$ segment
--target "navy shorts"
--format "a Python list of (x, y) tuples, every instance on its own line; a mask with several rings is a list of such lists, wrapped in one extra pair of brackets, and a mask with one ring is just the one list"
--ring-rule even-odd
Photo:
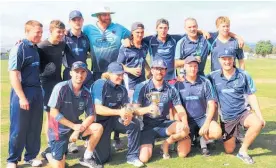
[(166, 132), (167, 128), (173, 123), (176, 121), (170, 120), (164, 120), (164, 121), (157, 125), (153, 127), (147, 127), (145, 124), (145, 127), (143, 131), (141, 133), (141, 145), (144, 144), (154, 144), (156, 138), (164, 138), (168, 137), (167, 133)]
[(195, 136), (197, 136), (200, 129), (203, 125), (206, 119), (206, 116), (201, 117), (203, 118), (196, 119), (188, 118), (188, 122), (190, 130), (190, 136), (192, 140), (194, 137)]
[(50, 142), (51, 152), (54, 159), (59, 161), (62, 160), (64, 155), (66, 154), (68, 146), (69, 140), (69, 134), (65, 134), (67, 135), (60, 136), (59, 140), (51, 140)]

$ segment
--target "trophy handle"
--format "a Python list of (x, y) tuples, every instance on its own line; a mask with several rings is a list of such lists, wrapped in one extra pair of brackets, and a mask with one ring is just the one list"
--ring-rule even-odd
[(151, 93), (147, 93), (146, 96), (147, 99), (150, 100), (150, 97)]

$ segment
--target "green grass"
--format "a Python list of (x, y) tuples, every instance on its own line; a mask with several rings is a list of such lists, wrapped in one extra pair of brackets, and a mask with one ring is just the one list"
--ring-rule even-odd
[[(246, 60), (246, 68), (256, 82), (256, 85), (258, 90), (257, 94), (259, 99), (263, 115), (267, 122), (266, 126), (251, 147), (249, 152), (253, 157), (257, 164), (250, 166), (244, 164), (233, 155), (226, 155), (223, 150), (223, 147), (221, 143), (216, 143), (216, 149), (211, 150), (212, 156), (207, 158), (200, 155), (199, 149), (193, 148), (191, 154), (186, 159), (177, 158), (175, 153), (173, 154), (173, 158), (169, 160), (162, 160), (160, 154), (159, 155), (160, 141), (154, 150), (154, 155), (151, 161), (147, 165), (148, 167), (155, 168), (164, 168), (201, 167), (207, 168), (234, 167), (245, 168), (249, 167), (256, 168), (272, 168), (276, 167), (276, 113), (276, 88), (275, 90), (276, 82), (276, 60), (268, 59), (259, 59), (255, 60)], [(4, 167), (6, 163), (6, 159), (8, 155), (9, 116), (9, 101), (10, 87), (7, 69), (7, 61), (1, 61), (1, 167)], [(105, 166), (109, 168), (114, 167), (133, 167), (125, 164), (125, 158), (126, 150), (118, 153), (113, 152), (113, 160)], [(78, 163), (78, 157), (82, 154), (77, 154), (73, 155), (69, 155), (66, 162), (72, 167), (81, 167)], [(44, 132), (41, 135), (42, 145), (41, 149), (46, 148), (46, 140)], [(210, 67), (208, 62), (206, 69)], [(81, 145), (82, 141), (77, 143)], [(123, 140), (127, 140), (124, 136)]]

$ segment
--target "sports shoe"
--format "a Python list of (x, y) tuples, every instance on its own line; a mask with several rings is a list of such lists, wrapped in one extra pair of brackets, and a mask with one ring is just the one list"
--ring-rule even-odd
[(8, 163), (7, 164), (6, 168), (16, 168), (17, 166), (17, 164), (15, 163), (10, 162)]
[(29, 165), (33, 167), (41, 167), (42, 165), (42, 161), (37, 159), (31, 159), (33, 160), (25, 161), (24, 162), (25, 165)]
[(241, 159), (241, 160), (247, 164), (254, 164), (255, 163), (253, 159), (248, 155), (243, 155), (239, 153), (236, 155), (236, 156)]
[(113, 145), (115, 150), (115, 151), (119, 151), (124, 149), (124, 145), (121, 140), (116, 140)]
[(202, 148), (201, 149), (201, 153), (203, 156), (207, 156), (206, 157), (211, 155), (209, 151), (206, 147)]
[(77, 153), (78, 151), (78, 145), (77, 147), (76, 143), (72, 143), (74, 142), (68, 144), (68, 153)]
[(142, 162), (137, 158), (133, 159), (129, 159), (128, 158), (127, 163), (132, 165), (136, 167), (140, 167), (144, 166), (144, 163)]
[(47, 153), (51, 153), (51, 149), (52, 148), (48, 147), (42, 152), (41, 153), (41, 157), (45, 159), (47, 159), (46, 156)]
[(167, 153), (166, 155), (165, 153), (161, 156), (163, 156), (163, 159), (170, 159), (170, 154)]
[(79, 163), (83, 166), (91, 168), (102, 168), (105, 166), (96, 163), (96, 162), (93, 158), (89, 159), (87, 159), (81, 158), (79, 161)]

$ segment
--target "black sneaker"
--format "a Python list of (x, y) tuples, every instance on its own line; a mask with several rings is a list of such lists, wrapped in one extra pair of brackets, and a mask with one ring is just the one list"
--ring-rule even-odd
[(83, 166), (91, 168), (102, 168), (105, 166), (96, 163), (96, 162), (93, 158), (89, 159), (87, 159), (81, 158), (79, 161), (79, 163)]
[(248, 155), (243, 155), (239, 153), (236, 155), (236, 156), (241, 159), (241, 160), (247, 164), (254, 164), (255, 163), (253, 159)]
[(206, 157), (211, 155), (208, 149), (206, 148), (201, 148), (201, 153), (203, 156), (207, 156)]
[(46, 155), (47, 153), (51, 153), (51, 149), (52, 148), (48, 147), (42, 152), (41, 153), (41, 157), (47, 160)]

